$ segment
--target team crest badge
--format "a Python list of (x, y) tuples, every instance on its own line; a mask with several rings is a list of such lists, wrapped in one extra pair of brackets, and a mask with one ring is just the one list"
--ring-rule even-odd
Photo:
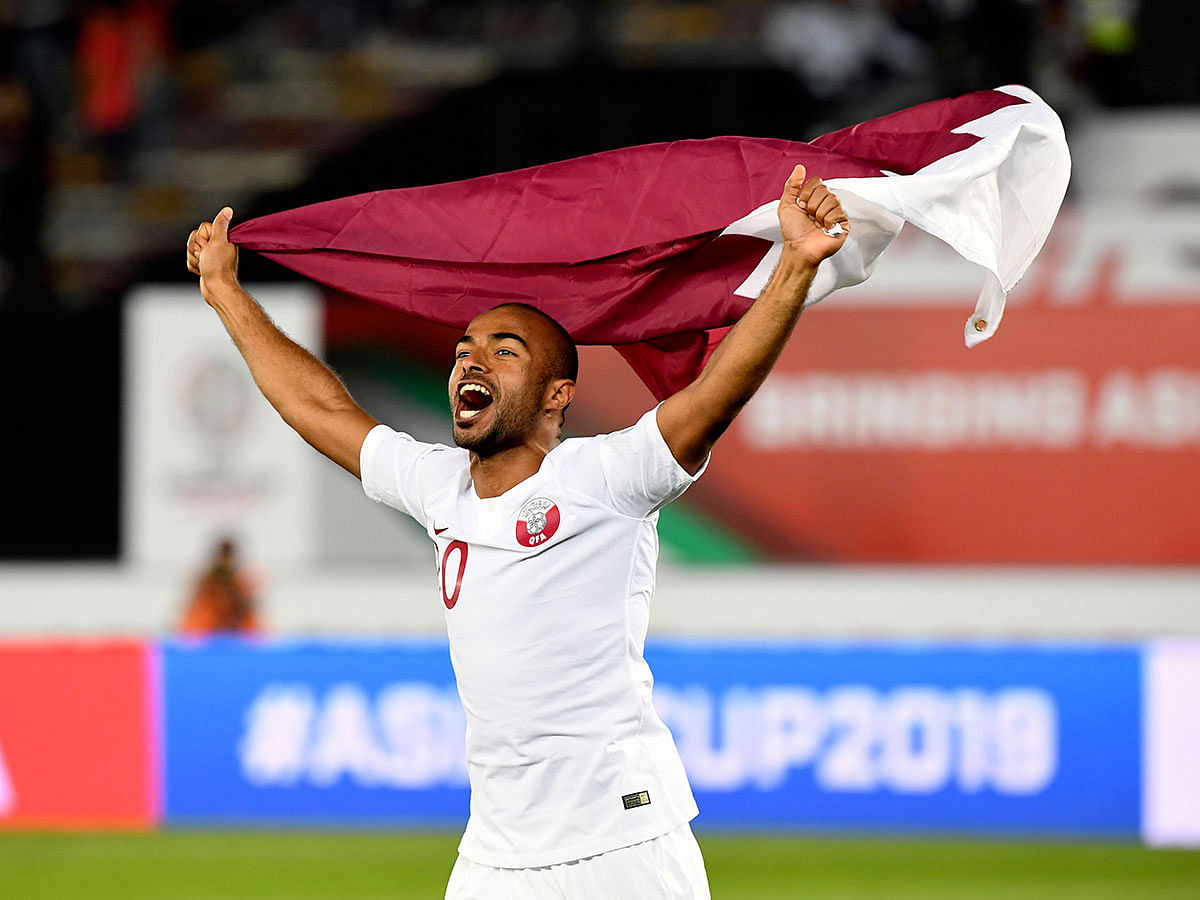
[(519, 512), (515, 529), (517, 542), (524, 547), (534, 547), (546, 542), (554, 535), (560, 525), (560, 513), (558, 507), (552, 500), (545, 498), (536, 498), (525, 504)]

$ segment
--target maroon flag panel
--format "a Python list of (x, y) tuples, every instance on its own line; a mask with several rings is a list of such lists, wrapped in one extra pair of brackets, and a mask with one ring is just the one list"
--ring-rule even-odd
[[(580, 344), (614, 344), (655, 395), (663, 398), (692, 380), (722, 336), (753, 301), (777, 235), (762, 227), (764, 208), (776, 203), (786, 178), (797, 163), (826, 180), (839, 179), (852, 194), (862, 181), (899, 182), (956, 154), (968, 153), (988, 133), (963, 127), (1013, 106), (1048, 109), (1025, 88), (979, 92), (926, 104), (820, 137), (811, 143), (758, 138), (727, 137), (638, 146), (512, 172), (441, 185), (367, 193), (261, 217), (235, 226), (230, 239), (320, 283), (441, 324), (461, 327), (482, 311), (507, 300), (533, 304), (559, 320)], [(845, 248), (836, 256), (865, 262), (854, 277), (836, 275), (823, 292), (863, 279), (907, 214), (906, 201), (879, 201), (860, 189), (859, 195), (901, 217), (881, 227), (887, 238), (866, 249)], [(938, 182), (938, 196), (917, 184), (910, 204), (923, 211), (954, 190)], [(757, 210), (759, 225), (738, 227)], [(978, 226), (990, 234), (1001, 229), (986, 221)]]

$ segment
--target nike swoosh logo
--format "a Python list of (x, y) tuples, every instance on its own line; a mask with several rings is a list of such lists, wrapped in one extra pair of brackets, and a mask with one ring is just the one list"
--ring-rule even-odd
[(441, 528), (434, 527), (434, 534), (439, 535), (444, 532), (448, 530), (448, 526)]

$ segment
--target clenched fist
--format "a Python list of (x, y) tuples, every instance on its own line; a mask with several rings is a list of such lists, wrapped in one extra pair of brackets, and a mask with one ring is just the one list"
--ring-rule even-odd
[(200, 276), (201, 291), (207, 301), (210, 289), (222, 285), (237, 285), (238, 249), (228, 239), (228, 230), (234, 211), (229, 207), (224, 207), (211, 223), (203, 222), (189, 236), (187, 243), (187, 267), (189, 272)]
[(778, 209), (778, 215), (786, 249), (796, 252), (814, 265), (835, 253), (843, 245), (850, 228), (850, 223), (835, 194), (817, 177), (807, 179), (804, 165), (797, 165), (786, 182)]

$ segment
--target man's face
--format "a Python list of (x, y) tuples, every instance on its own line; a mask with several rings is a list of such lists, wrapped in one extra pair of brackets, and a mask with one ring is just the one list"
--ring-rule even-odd
[(547, 345), (542, 324), (535, 315), (519, 308), (502, 307), (484, 313), (474, 319), (456, 345), (454, 363), (449, 382), (449, 393), (453, 422), (453, 438), (458, 446), (483, 456), (520, 444), (536, 429), (543, 413), (544, 393), (549, 380), (546, 374)]

